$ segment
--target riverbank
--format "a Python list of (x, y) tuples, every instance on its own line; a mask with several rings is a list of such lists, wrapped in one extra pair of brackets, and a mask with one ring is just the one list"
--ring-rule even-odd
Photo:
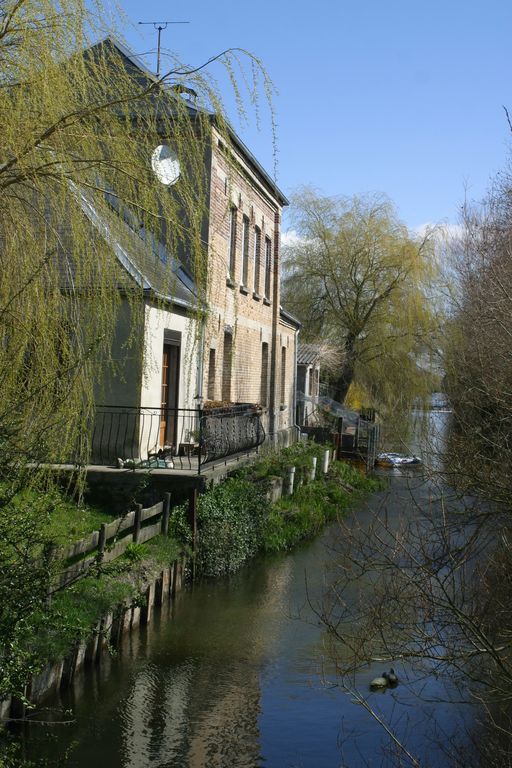
[[(420, 472), (386, 472), (386, 487), (352, 504), (341, 527), (336, 523), (326, 526), (320, 535), (285, 552), (255, 557), (235, 574), (222, 578), (197, 580), (193, 588), (178, 592), (171, 602), (155, 612), (151, 623), (123, 636), (116, 655), (103, 654), (101, 662), (44, 702), (46, 708), (33, 717), (73, 720), (66, 726), (25, 723), (16, 730), (28, 760), (48, 768), (105, 768), (124, 768), (149, 765), (178, 765), (190, 768), (219, 768), (223, 766), (280, 768), (285, 765), (318, 766), (378, 764), (391, 766), (397, 751), (383, 727), (341, 687), (330, 635), (316, 615), (347, 566), (345, 557), (347, 528), (364, 529), (372, 525), (376, 515), (400, 525), (400, 519), (421, 521), (431, 490)], [(465, 733), (464, 726), (472, 726), (467, 704), (453, 698), (434, 673), (426, 675), (403, 659), (384, 664), (380, 661), (358, 669), (352, 682), (422, 765), (447, 768), (446, 746)], [(346, 612), (355, 611), (361, 599), (373, 600), (376, 579), (356, 579), (341, 595)], [(402, 682), (395, 690), (371, 693), (368, 683), (393, 665)], [(337, 650), (343, 654), (347, 648), (342, 642)]]
[[(198, 506), (198, 536), (195, 548), (192, 552), (192, 536), (185, 507), (176, 507), (171, 514), (168, 537), (159, 537), (143, 544), (131, 544), (123, 557), (107, 565), (99, 565), (93, 574), (56, 594), (45, 611), (33, 617), (33, 631), (23, 651), (31, 656), (35, 679), (42, 670), (57, 669), (56, 673), (39, 675), (37, 684), (26, 688), (27, 697), (35, 704), (43, 698), (47, 690), (71, 679), (79, 667), (97, 660), (99, 653), (112, 644), (112, 617), (117, 616), (117, 625), (126, 630), (138, 626), (132, 611), (147, 615), (152, 585), (158, 584), (165, 572), (174, 567), (183, 552), (187, 553), (187, 563), (193, 564), (198, 577), (211, 578), (235, 572), (259, 552), (276, 552), (289, 549), (304, 539), (313, 537), (345, 510), (358, 496), (376, 489), (377, 483), (349, 465), (336, 462), (325, 473), (321, 470), (326, 448), (309, 443), (296, 445), (277, 454), (264, 454), (256, 463), (240, 471), (201, 497)], [(275, 501), (275, 487), (284, 484), (287, 495)], [(295, 467), (293, 496), (288, 485), (290, 467)], [(74, 659), (71, 673), (63, 674), (67, 659)], [(16, 711), (4, 705), (3, 717)], [(316, 476), (313, 470), (315, 463), (318, 469)]]

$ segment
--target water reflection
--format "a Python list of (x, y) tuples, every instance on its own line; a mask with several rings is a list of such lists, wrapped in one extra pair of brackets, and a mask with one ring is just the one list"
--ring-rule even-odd
[[(171, 609), (162, 612), (148, 628), (125, 639), (118, 655), (81, 678), (53, 704), (75, 709), (76, 725), (57, 731), (32, 728), (26, 731), (27, 752), (39, 765), (45, 756), (53, 766), (67, 747), (71, 750), (63, 765), (72, 768), (129, 768), (182, 766), (192, 768), (312, 767), (391, 765), (393, 744), (386, 732), (364, 705), (367, 701), (429, 767), (447, 765), (444, 749), (467, 717), (465, 705), (449, 705), (458, 696), (433, 677), (422, 678), (402, 665), (400, 687), (371, 695), (368, 686), (371, 679), (384, 671), (379, 663), (356, 671), (349, 696), (339, 685), (325, 627), (320, 624), (313, 608), (320, 605), (329, 585), (337, 578), (344, 541), (339, 526), (333, 526), (315, 541), (288, 555), (259, 559), (234, 577), (213, 583), (200, 584), (178, 596)], [(390, 485), (353, 513), (350, 524), (365, 527), (375, 514), (387, 515), (389, 523), (397, 526), (402, 515), (420, 516), (424, 504), (436, 504), (437, 488), (420, 473), (394, 469), (388, 476)], [(372, 577), (364, 577), (342, 596), (352, 606), (360, 592), (373, 593)], [(360, 691), (364, 701), (355, 702)]]

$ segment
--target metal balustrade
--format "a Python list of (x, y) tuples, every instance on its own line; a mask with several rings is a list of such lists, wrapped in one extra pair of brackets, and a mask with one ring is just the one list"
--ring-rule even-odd
[(131, 468), (145, 468), (195, 470), (200, 474), (202, 467), (216, 461), (244, 452), (252, 451), (264, 442), (265, 434), (261, 419), (261, 412), (252, 404), (241, 404), (228, 407), (211, 409), (149, 408), (135, 408), (120, 406), (98, 406), (95, 413), (91, 442), (90, 464)]

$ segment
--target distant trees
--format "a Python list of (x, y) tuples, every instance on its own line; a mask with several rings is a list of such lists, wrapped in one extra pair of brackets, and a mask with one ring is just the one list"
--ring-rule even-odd
[(462, 236), (453, 244), (453, 272), (456, 282), (451, 320), (446, 330), (444, 365), (446, 373), (445, 384), (453, 405), (455, 419), (451, 445), (451, 451), (456, 462), (452, 468), (459, 483), (466, 483), (483, 496), (509, 504), (512, 491), (512, 187), (512, 175), (506, 171), (496, 179), (482, 205), (464, 207)]
[(303, 339), (308, 340), (327, 340), (340, 351), (341, 363), (334, 379), (337, 398), (343, 402), (354, 385), (363, 391), (368, 404), (397, 405), (429, 390), (430, 379), (420, 362), (431, 349), (437, 325), (431, 287), (435, 269), (429, 232), (424, 238), (413, 238), (398, 219), (390, 201), (383, 196), (375, 195), (362, 198), (326, 197), (309, 188), (302, 188), (292, 198), (293, 225), (298, 237), (285, 250), (285, 277), (282, 298), (303, 323)]

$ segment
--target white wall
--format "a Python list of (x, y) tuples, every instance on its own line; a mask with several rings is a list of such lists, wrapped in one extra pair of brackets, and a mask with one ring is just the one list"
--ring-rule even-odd
[[(178, 409), (197, 409), (197, 402), (194, 398), (197, 393), (198, 344), (195, 340), (195, 330), (196, 320), (163, 308), (147, 304), (146, 309), (145, 328), (144, 361), (140, 402), (141, 407), (147, 409), (155, 409), (153, 417), (147, 410), (141, 424), (141, 446), (151, 451), (158, 443), (158, 410), (161, 404), (162, 360), (165, 330), (177, 331), (181, 333)], [(178, 442), (186, 439), (186, 430), (194, 427), (191, 416), (180, 416), (178, 427)]]
[(141, 407), (160, 407), (161, 397), (161, 371), (165, 329), (181, 332), (180, 370), (179, 385), (179, 408), (196, 408), (194, 397), (197, 393), (196, 377), (198, 360), (198, 344), (194, 342), (196, 320), (175, 313), (169, 310), (149, 305), (146, 308), (144, 363), (144, 369), (141, 394)]

